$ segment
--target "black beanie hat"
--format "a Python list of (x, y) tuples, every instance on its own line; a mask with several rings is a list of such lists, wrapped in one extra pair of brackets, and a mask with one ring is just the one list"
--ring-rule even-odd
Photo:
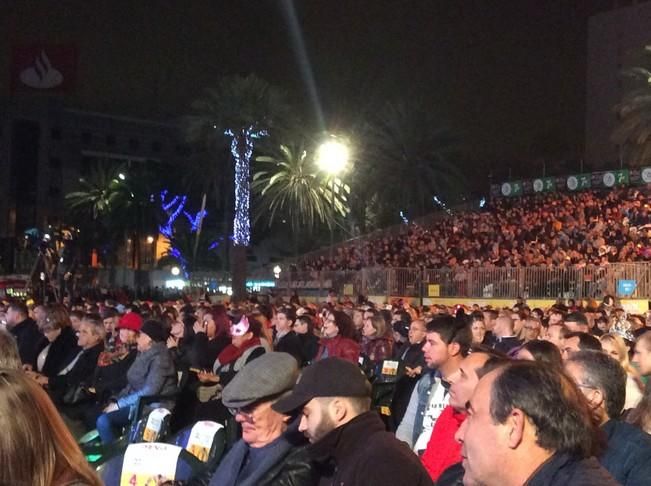
[(152, 341), (157, 342), (164, 342), (167, 337), (163, 328), (160, 322), (153, 320), (148, 320), (141, 326), (140, 332), (145, 334), (149, 336)]

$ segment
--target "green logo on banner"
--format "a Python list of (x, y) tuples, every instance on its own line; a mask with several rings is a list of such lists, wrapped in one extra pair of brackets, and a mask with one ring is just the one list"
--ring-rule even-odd
[(615, 171), (616, 183), (618, 185), (628, 185), (630, 180), (629, 175), (629, 170), (625, 169), (621, 170)]

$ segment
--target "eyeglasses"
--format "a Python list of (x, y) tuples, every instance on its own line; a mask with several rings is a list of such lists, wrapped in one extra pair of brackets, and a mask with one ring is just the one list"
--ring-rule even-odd
[(257, 403), (248, 405), (244, 407), (232, 408), (228, 409), (231, 414), (235, 417), (239, 414), (244, 418), (246, 422), (253, 423), (256, 410), (265, 402), (259, 402)]
[(235, 418), (238, 414), (244, 417), (246, 422), (252, 423), (254, 418), (254, 413), (255, 407), (251, 408), (249, 405), (249, 407), (235, 408), (228, 408), (229, 411)]

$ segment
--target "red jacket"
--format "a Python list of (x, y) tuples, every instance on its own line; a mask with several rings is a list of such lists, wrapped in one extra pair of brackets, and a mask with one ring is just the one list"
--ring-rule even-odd
[(315, 361), (317, 361), (325, 358), (324, 354), (327, 348), (327, 357), (338, 357), (352, 362), (357, 365), (359, 363), (360, 349), (360, 344), (353, 340), (338, 335), (332, 338), (322, 338), (320, 341), (320, 346)]
[(452, 465), (461, 461), (461, 445), (455, 440), (454, 436), (466, 417), (466, 413), (457, 413), (449, 404), (441, 413), (435, 424), (429, 441), (426, 449), (421, 457), (421, 461), (427, 470), (431, 478), (436, 482), (443, 471)]

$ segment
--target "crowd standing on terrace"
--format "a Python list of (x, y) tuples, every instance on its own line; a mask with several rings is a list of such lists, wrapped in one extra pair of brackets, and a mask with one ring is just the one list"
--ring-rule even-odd
[(549, 266), (558, 267), (597, 265), (619, 262), (651, 261), (651, 196), (646, 188), (547, 194), (526, 197), (492, 199), (484, 208), (477, 211), (455, 212), (425, 226), (410, 224), (397, 234), (356, 241), (339, 246), (331, 261), (326, 255), (306, 259), (297, 265), (297, 270), (358, 270), (365, 267), (453, 268), (460, 267), (472, 268)]
[(429, 485), (648, 484), (651, 473), (651, 386), (645, 385), (651, 373), (651, 323), (646, 315), (629, 314), (609, 295), (600, 302), (559, 302), (547, 309), (531, 308), (521, 299), (509, 308), (431, 305), (422, 307), (401, 299), (380, 305), (364, 300), (340, 299), (331, 291), (328, 302), (314, 303), (257, 297), (238, 305), (183, 299), (164, 303), (83, 299), (68, 306), (6, 301), (0, 308), (0, 319), (7, 328), (0, 333), (0, 426), (4, 431), (1, 450), (0, 484), (101, 484), (72, 438), (96, 428), (103, 443), (112, 444), (124, 433), (139, 397), (161, 394), (160, 405), (172, 411), (171, 428), (175, 431), (204, 419), (231, 425), (226, 454), (216, 468), (184, 482), (162, 477), (158, 484), (266, 484)]

